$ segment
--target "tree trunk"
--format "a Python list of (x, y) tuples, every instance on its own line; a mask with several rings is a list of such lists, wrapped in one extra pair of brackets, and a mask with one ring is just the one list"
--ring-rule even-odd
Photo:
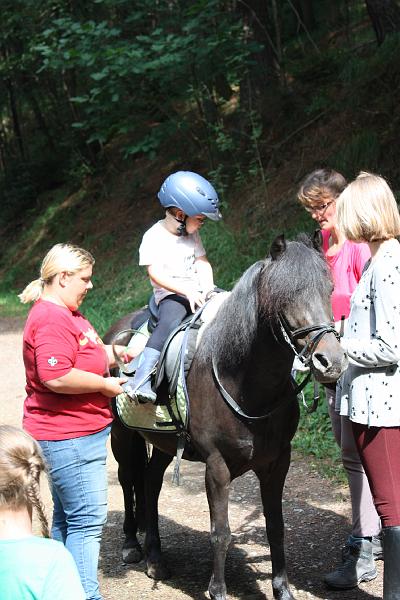
[(38, 129), (39, 129), (47, 140), (50, 149), (55, 153), (55, 144), (44, 117), (39, 104), (35, 95), (32, 90), (25, 90), (26, 96), (30, 104), (36, 120)]
[(303, 27), (310, 31), (315, 27), (315, 18), (314, 13), (313, 0), (293, 0), (293, 5), (295, 6)]
[(396, 1), (397, 0), (366, 0), (366, 7), (372, 23), (376, 36), (378, 45), (382, 44), (387, 34), (398, 32), (400, 31), (400, 9)]
[(11, 111), (13, 127), (14, 135), (17, 142), (21, 157), (21, 158), (25, 160), (25, 152), (22, 134), (17, 107), (17, 105), (14, 91), (14, 87), (12, 81), (8, 77), (5, 81), (9, 97), (10, 111)]
[(279, 16), (276, 11), (274, 20), (271, 3), (264, 0), (237, 0), (236, 10), (240, 14), (246, 36), (249, 42), (255, 41), (263, 48), (252, 55), (253, 63), (243, 75), (240, 85), (240, 106), (242, 110), (241, 124), (238, 129), (242, 132), (240, 143), (245, 145), (251, 134), (251, 125), (249, 121), (249, 114), (253, 111), (261, 115), (263, 124), (269, 123), (274, 110), (274, 104), (278, 96), (277, 91), (280, 87), (281, 79), (281, 66), (279, 60), (279, 50), (276, 43), (277, 27), (279, 28)]

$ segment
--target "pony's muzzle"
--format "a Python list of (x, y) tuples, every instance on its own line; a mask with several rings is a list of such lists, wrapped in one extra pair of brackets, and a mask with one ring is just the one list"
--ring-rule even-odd
[(312, 360), (313, 370), (316, 377), (321, 383), (328, 383), (336, 381), (347, 367), (348, 360), (345, 354), (341, 355), (341, 360), (332, 362), (328, 355), (323, 352), (315, 352), (312, 356)]
[(331, 362), (326, 354), (318, 352), (315, 352), (312, 356), (312, 362), (315, 370), (316, 370), (323, 374), (329, 371), (332, 367), (332, 362)]

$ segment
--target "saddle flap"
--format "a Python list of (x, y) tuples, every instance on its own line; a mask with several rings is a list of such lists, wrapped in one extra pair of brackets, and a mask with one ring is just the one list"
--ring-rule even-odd
[(184, 330), (180, 328), (172, 334), (163, 349), (162, 355), (160, 358), (155, 380), (155, 384), (156, 390), (161, 384), (165, 377), (168, 383), (169, 392), (171, 396), (175, 391), (179, 375), (182, 348), (182, 344), (185, 332)]

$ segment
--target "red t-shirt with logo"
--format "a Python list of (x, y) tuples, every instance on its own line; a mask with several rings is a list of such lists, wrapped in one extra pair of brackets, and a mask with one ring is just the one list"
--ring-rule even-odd
[(76, 394), (68, 394), (54, 393), (42, 383), (61, 377), (74, 368), (104, 376), (108, 374), (108, 359), (103, 343), (94, 329), (79, 311), (74, 311), (45, 300), (39, 300), (33, 306), (28, 316), (23, 337), (23, 355), (26, 373), (26, 389), (27, 395), (24, 406), (23, 428), (38, 440), (57, 440), (74, 438), (98, 432), (110, 424), (113, 419), (108, 398), (99, 392)]

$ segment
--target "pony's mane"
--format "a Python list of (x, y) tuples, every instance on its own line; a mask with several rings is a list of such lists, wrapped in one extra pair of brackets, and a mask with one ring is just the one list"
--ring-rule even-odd
[(286, 242), (286, 250), (274, 260), (270, 257), (249, 267), (235, 285), (230, 296), (222, 305), (215, 318), (207, 328), (200, 345), (198, 354), (199, 358), (208, 361), (212, 353), (218, 357), (218, 365), (232, 372), (248, 355), (256, 336), (260, 321), (271, 320), (294, 303), (306, 305), (323, 293), (329, 295), (331, 286), (331, 278), (328, 265), (322, 254), (314, 248), (308, 236), (301, 234), (293, 241)]
[(207, 328), (200, 345), (198, 355), (206, 361), (211, 355), (211, 350), (218, 358), (219, 364), (223, 364), (234, 370), (236, 364), (240, 364), (244, 356), (247, 356), (250, 346), (253, 342), (258, 324), (258, 283), (260, 274), (264, 266), (264, 261), (258, 261), (247, 269), (235, 285), (230, 295), (224, 302), (214, 319)]
[(308, 304), (322, 293), (328, 294), (332, 283), (329, 267), (323, 255), (314, 248), (309, 237), (304, 234), (300, 234), (295, 240), (286, 242), (286, 249), (276, 260), (266, 259), (262, 277), (260, 278), (259, 297), (265, 316), (271, 319), (294, 303), (301, 304)]

